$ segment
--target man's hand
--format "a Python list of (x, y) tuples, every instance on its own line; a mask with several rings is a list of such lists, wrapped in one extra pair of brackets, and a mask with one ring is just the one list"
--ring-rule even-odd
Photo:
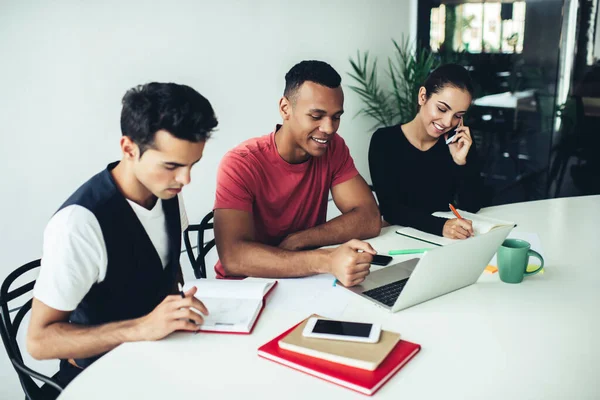
[(202, 302), (193, 296), (198, 289), (194, 287), (185, 292), (185, 299), (178, 295), (171, 295), (166, 297), (152, 312), (145, 316), (138, 319), (138, 324), (137, 329), (139, 340), (158, 340), (163, 338), (177, 330), (198, 331), (198, 324), (203, 324), (203, 318), (201, 314), (208, 315), (208, 311)]
[(300, 243), (296, 240), (295, 239), (295, 234), (291, 234), (286, 237), (283, 240), (278, 246), (280, 248), (285, 250), (294, 251), (302, 250), (303, 249), (301, 243)]
[(443, 229), (443, 236), (448, 238), (455, 239), (465, 239), (469, 237), (473, 236), (474, 233), (472, 225), (472, 221), (464, 219), (453, 218), (449, 220), (444, 224)]
[(363, 282), (366, 277), (369, 273), (370, 265), (373, 256), (377, 253), (368, 243), (353, 239), (343, 244), (330, 252), (329, 257), (329, 272), (335, 276), (341, 284), (347, 287), (357, 285)]

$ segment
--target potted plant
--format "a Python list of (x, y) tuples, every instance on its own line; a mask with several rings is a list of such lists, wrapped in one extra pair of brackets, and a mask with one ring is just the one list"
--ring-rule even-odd
[(410, 121), (416, 115), (418, 108), (417, 99), (418, 91), (430, 72), (440, 64), (438, 57), (427, 48), (417, 45), (404, 38), (399, 43), (392, 39), (395, 54), (387, 59), (387, 79), (379, 80), (378, 61), (376, 57), (370, 57), (368, 50), (363, 53), (357, 51), (356, 59), (349, 59), (353, 71), (348, 74), (357, 84), (349, 86), (351, 90), (358, 94), (364, 104), (357, 114), (367, 115), (376, 121), (374, 128), (382, 126), (389, 126)]

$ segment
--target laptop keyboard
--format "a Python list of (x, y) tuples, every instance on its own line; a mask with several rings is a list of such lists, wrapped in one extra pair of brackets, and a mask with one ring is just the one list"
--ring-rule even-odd
[(401, 280), (387, 284), (383, 286), (363, 292), (362, 294), (390, 307), (394, 305), (396, 301), (406, 284), (409, 278), (406, 278)]

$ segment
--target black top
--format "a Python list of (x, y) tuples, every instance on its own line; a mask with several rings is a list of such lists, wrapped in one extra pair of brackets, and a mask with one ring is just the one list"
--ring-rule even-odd
[(426, 151), (421, 151), (410, 143), (399, 125), (378, 129), (372, 136), (369, 151), (369, 166), (374, 189), (378, 198), (381, 214), (386, 221), (394, 225), (409, 226), (427, 232), (441, 236), (446, 219), (432, 216), (434, 211), (449, 211), (449, 203), (471, 212), (477, 212), (482, 206), (483, 184), (480, 174), (480, 167), (474, 143), (472, 145), (467, 156), (467, 163), (461, 167), (454, 162), (442, 136), (433, 147)]

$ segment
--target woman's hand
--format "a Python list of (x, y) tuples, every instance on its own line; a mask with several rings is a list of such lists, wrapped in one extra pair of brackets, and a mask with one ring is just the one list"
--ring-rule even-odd
[(465, 239), (473, 236), (473, 232), (472, 221), (464, 219), (454, 218), (456, 219), (451, 219), (446, 222), (443, 227), (443, 236), (447, 238), (456, 239)]
[[(472, 144), (472, 139), (469, 128), (461, 124), (456, 128), (456, 133), (452, 141), (448, 146), (452, 157), (454, 161), (457, 165), (465, 165), (467, 155)], [(449, 132), (444, 135), (445, 140), (448, 140)]]

